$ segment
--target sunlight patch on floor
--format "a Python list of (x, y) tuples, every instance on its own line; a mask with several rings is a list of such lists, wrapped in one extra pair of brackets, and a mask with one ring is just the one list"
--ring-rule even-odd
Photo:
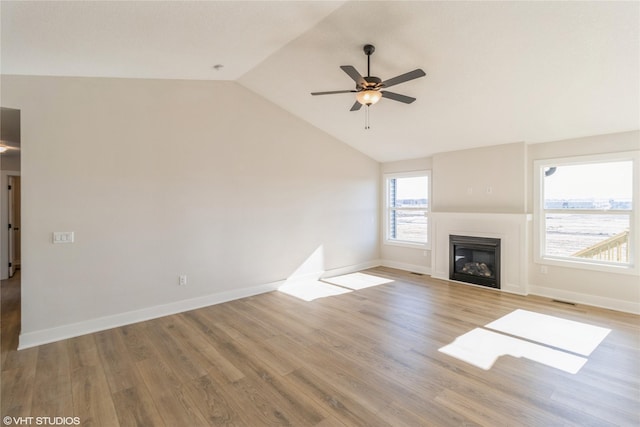
[(345, 275), (328, 278), (323, 278), (322, 281), (349, 289), (356, 290), (363, 289), (393, 282), (393, 280), (363, 273), (354, 273)]
[(518, 358), (525, 358), (574, 374), (578, 372), (587, 361), (586, 358), (516, 338), (479, 328), (477, 328), (456, 338), (454, 342), (439, 349), (439, 351), (485, 370), (489, 370), (498, 358), (505, 355), (509, 355)]
[(321, 279), (309, 278), (305, 280), (295, 279), (288, 280), (277, 290), (305, 301), (312, 301), (316, 299), (345, 294), (355, 291), (393, 282), (393, 280), (363, 273), (354, 273), (350, 274)]
[(485, 370), (489, 370), (500, 356), (508, 355), (518, 358), (526, 358), (573, 374), (577, 373), (588, 360), (585, 356), (589, 356), (612, 330), (583, 323), (518, 309), (488, 324), (483, 328), (477, 328), (456, 338), (452, 343), (439, 349), (439, 351)]
[(586, 356), (590, 355), (611, 331), (609, 329), (538, 313), (518, 309), (484, 326), (488, 328), (497, 331), (568, 351)]
[(308, 280), (306, 281), (298, 281), (291, 283), (286, 283), (278, 288), (279, 291), (289, 295), (309, 302), (319, 298), (323, 298), (352, 292), (352, 290), (315, 280)]

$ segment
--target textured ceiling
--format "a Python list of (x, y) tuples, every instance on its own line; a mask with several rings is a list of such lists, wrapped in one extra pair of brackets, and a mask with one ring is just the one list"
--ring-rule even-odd
[[(532, 143), (638, 129), (640, 125), (640, 2), (416, 2), (388, 1), (312, 2), (14, 2), (2, 1), (2, 73), (19, 74), (235, 80), (286, 110), (381, 162), (427, 156), (438, 152), (521, 141)], [(422, 67), (428, 76), (393, 87), (393, 91), (419, 98), (411, 106), (385, 99), (370, 108), (371, 129), (364, 130), (364, 110), (348, 112), (354, 101), (353, 94), (310, 97), (312, 91), (351, 89), (354, 83), (338, 66), (351, 64), (366, 75), (366, 58), (361, 49), (367, 42), (377, 46), (371, 61), (371, 74), (385, 79)], [(220, 71), (211, 68), (216, 64), (225, 64)]]

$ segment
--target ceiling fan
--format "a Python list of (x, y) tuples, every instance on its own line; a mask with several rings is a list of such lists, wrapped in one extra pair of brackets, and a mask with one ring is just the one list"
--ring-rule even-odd
[(349, 111), (357, 111), (364, 105), (370, 106), (378, 102), (381, 98), (385, 98), (404, 103), (409, 104), (417, 100), (415, 98), (384, 90), (383, 89), (427, 75), (422, 69), (416, 69), (384, 81), (379, 78), (370, 75), (370, 57), (376, 49), (372, 44), (366, 44), (363, 49), (366, 56), (367, 54), (367, 76), (363, 77), (353, 66), (348, 65), (339, 67), (356, 82), (356, 86), (355, 90), (344, 90), (320, 92), (314, 92), (310, 95), (322, 95), (346, 93), (356, 93), (356, 101)]

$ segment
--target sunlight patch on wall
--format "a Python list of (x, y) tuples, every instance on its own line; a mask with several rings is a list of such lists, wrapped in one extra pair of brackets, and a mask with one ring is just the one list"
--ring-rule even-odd
[(325, 282), (346, 288), (356, 290), (363, 289), (393, 282), (393, 280), (363, 273), (353, 273), (345, 275), (321, 279)]
[(519, 358), (526, 358), (575, 375), (589, 359), (579, 355), (588, 356), (601, 343), (610, 331), (608, 329), (551, 316), (518, 309), (484, 326), (495, 331), (477, 328), (456, 338), (452, 343), (439, 349), (439, 351), (485, 370), (489, 370), (500, 356), (507, 355)]
[(325, 265), (324, 246), (321, 245), (316, 248), (298, 268), (287, 278), (286, 282), (290, 282), (300, 280), (304, 280), (312, 278), (315, 279), (319, 279), (324, 272)]

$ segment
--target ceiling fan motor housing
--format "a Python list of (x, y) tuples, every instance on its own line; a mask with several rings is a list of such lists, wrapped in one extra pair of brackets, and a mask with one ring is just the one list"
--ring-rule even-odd
[(368, 44), (363, 47), (364, 53), (368, 56), (375, 52), (375, 46), (371, 45), (372, 44)]
[(363, 77), (363, 78), (366, 83), (367, 84), (361, 88), (365, 89), (375, 89), (381, 87), (382, 80), (380, 78), (372, 76), (365, 76), (367, 77)]

